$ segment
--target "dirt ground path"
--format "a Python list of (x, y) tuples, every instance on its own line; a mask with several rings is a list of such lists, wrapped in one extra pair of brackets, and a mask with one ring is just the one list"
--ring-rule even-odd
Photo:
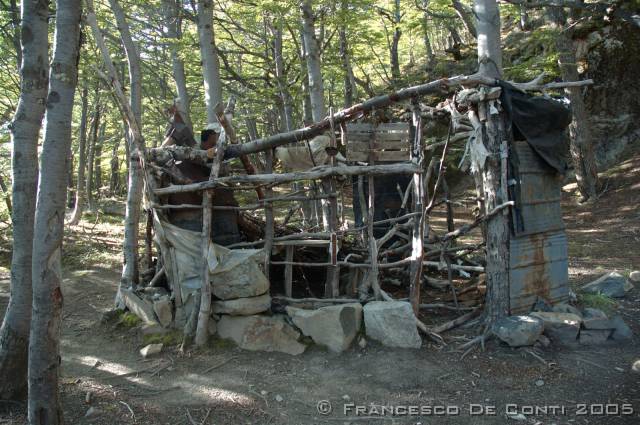
[[(630, 372), (631, 363), (640, 358), (640, 288), (635, 289), (615, 307), (634, 330), (635, 339), (624, 344), (569, 349), (553, 346), (533, 354), (530, 349), (512, 349), (490, 340), (485, 351), (476, 351), (462, 359), (455, 340), (439, 349), (426, 342), (420, 350), (393, 350), (369, 343), (366, 348), (355, 347), (340, 356), (313, 346), (297, 358), (285, 354), (245, 352), (219, 340), (206, 349), (181, 356), (174, 344), (157, 356), (144, 361), (137, 351), (144, 345), (139, 331), (100, 323), (101, 314), (111, 307), (119, 276), (117, 268), (107, 266), (67, 272), (64, 284), (65, 307), (62, 346), (62, 391), (66, 422), (70, 424), (364, 424), (625, 424), (640, 424), (640, 375)], [(608, 188), (597, 205), (576, 206), (569, 186), (565, 194), (565, 219), (570, 242), (570, 276), (574, 287), (608, 270), (617, 269), (625, 273), (640, 266), (640, 212), (640, 155), (605, 175)], [(375, 416), (375, 409), (355, 417), (356, 406), (422, 406), (422, 416)], [(24, 424), (23, 406), (0, 402), (0, 424)], [(0, 315), (4, 312), (8, 296), (7, 269), (0, 273)], [(505, 415), (506, 411), (528, 413), (531, 405), (543, 410), (519, 419)], [(582, 410), (598, 412), (602, 405), (611, 414), (581, 415)], [(455, 331), (454, 336), (472, 337), (474, 330)], [(634, 412), (626, 415), (615, 414), (616, 409)], [(325, 414), (329, 402), (332, 410)]]

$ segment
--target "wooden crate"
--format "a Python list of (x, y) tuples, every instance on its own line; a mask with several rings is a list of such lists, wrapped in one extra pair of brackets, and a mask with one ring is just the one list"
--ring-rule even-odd
[(410, 158), (410, 127), (408, 123), (390, 123), (380, 124), (376, 126), (369, 123), (351, 123), (347, 125), (347, 160), (353, 162), (364, 162), (369, 163), (372, 158), (375, 163), (388, 162), (395, 162), (408, 161)]

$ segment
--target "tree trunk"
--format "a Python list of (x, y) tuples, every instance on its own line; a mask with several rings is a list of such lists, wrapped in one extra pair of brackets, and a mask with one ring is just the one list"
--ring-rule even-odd
[(94, 153), (94, 180), (96, 192), (98, 199), (100, 198), (100, 190), (102, 187), (102, 168), (101, 164), (102, 156), (102, 146), (104, 139), (105, 132), (106, 122), (102, 121), (95, 144)]
[(315, 33), (315, 19), (310, 1), (306, 0), (301, 3), (302, 17), (302, 29), (305, 52), (307, 70), (309, 82), (309, 90), (311, 106), (311, 114), (314, 122), (322, 120), (326, 115), (326, 111), (324, 103), (324, 88), (321, 69), (320, 52)]
[(207, 119), (207, 123), (218, 123), (215, 112), (215, 106), (222, 101), (222, 86), (220, 76), (220, 68), (213, 27), (213, 9), (211, 0), (197, 0), (198, 8), (197, 12), (199, 45), (202, 59)]
[(139, 281), (138, 246), (138, 235), (142, 201), (143, 185), (143, 178), (141, 165), (135, 151), (145, 148), (141, 133), (142, 111), (142, 79), (140, 69), (140, 59), (138, 51), (133, 42), (124, 12), (117, 0), (109, 0), (116, 20), (126, 54), (129, 69), (130, 87), (129, 104), (135, 123), (129, 123), (129, 127), (135, 124), (136, 130), (129, 132), (128, 143), (130, 147), (129, 162), (129, 176), (124, 228), (123, 255), (123, 268), (118, 293), (116, 297), (116, 306), (120, 308), (124, 305), (119, 292), (124, 288), (128, 288), (137, 285)]
[[(350, 58), (349, 44), (347, 37), (347, 30), (346, 25), (343, 24), (340, 28), (339, 33), (339, 43), (340, 53), (342, 60), (342, 66), (344, 74), (344, 107), (347, 108), (354, 104), (354, 99), (356, 95), (356, 85)], [(346, 17), (348, 12), (347, 7), (347, 1), (343, 0), (341, 4), (342, 10), (342, 14)]]
[(82, 98), (81, 117), (79, 131), (78, 165), (75, 206), (69, 224), (72, 225), (77, 225), (81, 218), (84, 205), (85, 170), (86, 168), (86, 152), (87, 130), (88, 100), (88, 89), (85, 81), (82, 91)]
[[(592, 199), (596, 199), (599, 183), (589, 119), (584, 103), (581, 87), (569, 87), (564, 90), (570, 101), (572, 116), (572, 121), (569, 127), (570, 133), (570, 151), (573, 162), (576, 179), (582, 202)], [(558, 32), (556, 39), (556, 47), (558, 51), (558, 61), (563, 81), (578, 81), (579, 77), (576, 61), (575, 49), (571, 36), (571, 30), (566, 30), (557, 22)]]
[(429, 15), (426, 9), (428, 5), (429, 0), (423, 0), (423, 7), (424, 9), (422, 22), (423, 40), (425, 48), (425, 51), (427, 62), (426, 70), (429, 71), (432, 69), (435, 59), (432, 46), (431, 41), (429, 34)]
[(394, 84), (398, 83), (401, 77), (400, 71), (399, 50), (399, 43), (402, 33), (400, 29), (401, 14), (400, 5), (400, 0), (395, 0), (394, 5), (394, 32), (390, 49), (390, 60), (392, 79)]
[(10, 215), (12, 212), (12, 210), (11, 195), (5, 183), (3, 176), (0, 173), (0, 188), (4, 194), (4, 198), (7, 209)]
[(59, 395), (60, 349), (59, 344), (62, 321), (63, 298), (61, 288), (61, 253), (64, 225), (66, 192), (59, 189), (67, 179), (68, 167), (67, 160), (71, 145), (71, 129), (74, 95), (77, 81), (81, 10), (81, 0), (57, 0), (56, 5), (56, 23), (54, 51), (51, 66), (42, 155), (46, 160), (42, 161), (37, 198), (34, 231), (32, 276), (33, 280), (33, 315), (31, 325), (29, 353), (29, 382), (28, 417), (30, 425), (53, 425), (64, 424)]
[(32, 300), (32, 258), (34, 218), (38, 177), (38, 139), (45, 107), (48, 78), (47, 68), (48, 62), (48, 0), (39, 2), (22, 2), (20, 27), (22, 36), (21, 92), (19, 102), (10, 128), (11, 132), (12, 150), (13, 247), (11, 267), (10, 298), (0, 332), (0, 400), (13, 400), (26, 398), (27, 392), (27, 362)]
[(118, 150), (119, 144), (117, 141), (112, 148), (112, 154), (110, 164), (111, 171), (110, 176), (110, 184), (109, 182), (110, 193), (113, 195), (119, 192), (120, 184), (120, 164), (118, 154)]
[(274, 57), (276, 77), (282, 105), (282, 124), (283, 131), (290, 131), (294, 128), (293, 119), (293, 109), (291, 95), (288, 88), (283, 57), (282, 26), (282, 20), (278, 19), (274, 26), (272, 26), (272, 31), (274, 38), (273, 46), (274, 50)]
[(86, 175), (86, 194), (89, 211), (94, 211), (96, 210), (94, 192), (95, 187), (94, 182), (94, 175), (95, 155), (96, 145), (98, 142), (98, 133), (101, 117), (101, 110), (99, 88), (96, 88), (95, 100), (96, 102), (95, 109), (91, 126), (87, 155), (87, 161), (88, 167)]
[[(488, 220), (486, 227), (486, 273), (487, 291), (485, 303), (485, 312), (488, 326), (492, 324), (499, 318), (509, 314), (509, 220), (507, 214), (497, 214)], [(487, 214), (500, 204), (508, 200), (502, 198), (508, 189), (501, 186), (502, 176), (508, 170), (503, 170), (500, 158), (501, 150), (507, 148), (502, 146), (502, 140), (509, 140), (505, 130), (503, 112), (491, 114), (489, 104), (486, 102), (478, 106), (486, 111), (486, 118), (479, 114), (482, 122), (482, 138), (489, 155), (481, 172), (483, 181), (485, 214)], [(475, 0), (474, 9), (477, 19), (478, 41), (478, 59), (481, 73), (486, 77), (497, 78), (501, 76), (500, 17), (496, 0)]]
[(502, 59), (500, 39), (500, 16), (498, 7), (495, 0), (474, 0), (474, 11), (477, 20), (478, 48), (478, 52), (479, 72), (484, 75), (499, 78), (502, 74)]
[(164, 6), (167, 23), (167, 36), (172, 40), (170, 43), (170, 50), (173, 76), (180, 105), (179, 110), (184, 121), (187, 126), (192, 129), (192, 124), (190, 112), (190, 100), (187, 89), (186, 78), (184, 63), (180, 55), (180, 48), (179, 43), (182, 37), (182, 5), (180, 1), (172, 0), (164, 0)]
[(468, 10), (466, 6), (462, 4), (459, 0), (452, 0), (452, 5), (458, 15), (462, 21), (465, 28), (470, 35), (475, 39), (479, 38), (478, 37), (475, 25), (474, 26), (473, 20), (472, 11)]

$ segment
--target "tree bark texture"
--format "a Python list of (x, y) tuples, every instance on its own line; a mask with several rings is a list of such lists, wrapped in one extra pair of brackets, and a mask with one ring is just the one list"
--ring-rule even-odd
[(84, 204), (84, 196), (86, 161), (87, 124), (88, 108), (88, 88), (85, 83), (82, 90), (82, 98), (81, 117), (79, 129), (78, 165), (75, 206), (69, 224), (72, 225), (77, 225), (82, 215)]
[(307, 0), (301, 3), (302, 19), (302, 29), (305, 52), (306, 64), (309, 83), (309, 92), (311, 104), (311, 113), (313, 121), (321, 121), (326, 115), (326, 111), (324, 101), (324, 87), (321, 68), (320, 50), (315, 32), (315, 18), (312, 6), (311, 1)]
[(27, 361), (32, 299), (32, 257), (34, 218), (38, 177), (38, 139), (44, 111), (48, 82), (48, 1), (21, 2), (21, 54), (22, 60), (20, 72), (21, 78), (21, 92), (19, 102), (10, 128), (13, 147), (12, 153), (13, 245), (11, 268), (10, 298), (0, 332), (0, 400), (12, 400), (25, 398), (27, 394)]
[[(581, 87), (569, 87), (564, 90), (570, 100), (572, 115), (572, 121), (569, 127), (570, 133), (570, 151), (573, 162), (577, 184), (582, 200), (595, 199), (597, 195), (599, 183), (590, 127), (590, 121), (586, 109)], [(577, 81), (579, 77), (576, 61), (575, 49), (570, 34), (561, 28), (556, 38), (556, 45), (558, 52), (558, 61), (563, 81)]]
[(478, 50), (479, 72), (484, 75), (495, 78), (499, 78), (502, 74), (502, 57), (500, 39), (500, 14), (496, 0), (474, 0), (474, 11), (477, 21), (476, 27), (478, 36)]
[(133, 41), (124, 12), (117, 0), (109, 0), (116, 20), (127, 58), (130, 88), (129, 105), (137, 131), (130, 131), (127, 139), (129, 147), (129, 174), (127, 198), (125, 213), (123, 250), (123, 267), (118, 295), (116, 297), (116, 307), (122, 307), (122, 301), (119, 295), (121, 289), (137, 285), (139, 280), (139, 273), (138, 254), (139, 250), (138, 237), (139, 226), (143, 196), (143, 176), (142, 169), (136, 150), (144, 148), (144, 143), (141, 137), (142, 109), (142, 82), (139, 53)]
[(401, 16), (400, 0), (395, 0), (394, 5), (393, 19), (394, 27), (394, 31), (392, 41), (390, 48), (390, 58), (391, 72), (394, 85), (399, 81), (401, 76), (400, 71), (399, 48), (399, 43), (402, 33), (400, 27)]
[[(487, 220), (486, 233), (486, 273), (487, 291), (485, 305), (487, 324), (492, 324), (499, 318), (509, 314), (509, 220), (507, 214), (498, 214)], [(504, 117), (503, 113), (490, 113), (489, 102), (484, 102), (477, 107), (485, 109), (487, 115), (479, 113), (482, 124), (482, 140), (489, 154), (482, 171), (485, 215), (509, 199), (501, 199), (508, 189), (502, 186), (502, 174), (508, 171), (502, 169), (501, 152), (502, 141), (508, 140), (509, 135), (505, 134)], [(477, 19), (478, 43), (478, 58), (481, 75), (492, 78), (499, 78), (502, 72), (502, 64), (500, 42), (500, 16), (496, 0), (475, 0), (474, 9)]]
[(42, 157), (47, 161), (42, 161), (37, 198), (34, 232), (32, 274), (33, 290), (33, 314), (31, 325), (28, 366), (29, 372), (28, 420), (30, 425), (57, 425), (63, 423), (63, 414), (59, 397), (59, 383), (60, 361), (59, 342), (61, 331), (63, 299), (61, 288), (61, 253), (64, 225), (66, 192), (59, 189), (67, 179), (68, 167), (67, 160), (71, 145), (71, 127), (74, 97), (77, 82), (81, 9), (81, 0), (57, 0), (56, 5), (56, 22), (54, 49), (50, 70), (50, 82), (46, 105), (46, 114)]
[(290, 131), (294, 128), (293, 117), (293, 110), (292, 99), (287, 82), (283, 57), (282, 21), (279, 18), (272, 27), (272, 31), (274, 39), (273, 44), (273, 52), (275, 67), (276, 77), (282, 105), (281, 131)]
[(172, 40), (170, 43), (170, 50), (172, 65), (172, 71), (180, 106), (179, 110), (185, 123), (189, 128), (193, 128), (192, 125), (190, 110), (190, 99), (187, 89), (186, 77), (184, 63), (180, 55), (180, 41), (182, 37), (182, 6), (180, 1), (174, 0), (163, 0), (164, 5), (168, 38)]
[(476, 39), (478, 38), (476, 28), (473, 21), (473, 12), (470, 10), (458, 0), (452, 0), (452, 6), (463, 23), (464, 27), (471, 36)]
[(222, 102), (222, 88), (220, 76), (220, 67), (215, 40), (213, 25), (213, 9), (211, 0), (198, 0), (197, 6), (198, 35), (202, 61), (204, 82), (207, 123), (216, 123), (215, 105)]

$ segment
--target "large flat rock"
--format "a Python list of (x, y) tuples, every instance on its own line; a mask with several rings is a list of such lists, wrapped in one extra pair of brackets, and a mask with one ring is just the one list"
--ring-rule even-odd
[(543, 333), (544, 325), (541, 319), (530, 316), (509, 316), (499, 319), (494, 325), (492, 331), (498, 338), (512, 347), (529, 346), (533, 345)]
[(364, 315), (366, 334), (369, 338), (376, 340), (387, 346), (405, 348), (420, 348), (422, 342), (416, 326), (416, 319), (411, 306), (408, 302), (396, 301), (374, 301), (366, 304), (363, 309)]
[(225, 314), (239, 316), (247, 316), (269, 311), (271, 307), (271, 298), (269, 294), (266, 294), (255, 297), (241, 298), (236, 299), (215, 301), (212, 304), (212, 310), (214, 314)]
[(575, 314), (569, 313), (545, 312), (532, 312), (530, 315), (542, 320), (544, 324), (544, 334), (548, 336), (552, 341), (563, 344), (576, 344), (578, 335), (582, 321), (581, 317)]
[(627, 292), (633, 289), (633, 285), (623, 276), (616, 272), (611, 272), (602, 276), (596, 280), (585, 285), (581, 289), (582, 292), (594, 294), (600, 294), (614, 298), (621, 298), (625, 296)]
[(158, 322), (153, 308), (153, 304), (138, 295), (129, 289), (123, 289), (120, 293), (125, 305), (130, 312), (134, 314), (144, 322), (148, 324), (157, 324)]
[(315, 310), (308, 310), (292, 307), (287, 307), (286, 310), (295, 325), (301, 330), (304, 335), (311, 337), (316, 344), (322, 345), (328, 347), (331, 351), (340, 352), (347, 350), (361, 328), (363, 306), (358, 303), (349, 303), (340, 305), (323, 307)]
[(294, 328), (285, 322), (282, 316), (256, 316), (222, 316), (220, 320), (217, 324), (218, 335), (222, 338), (233, 340), (239, 347), (247, 350), (254, 351), (281, 352), (293, 355), (298, 355), (305, 351), (306, 346), (297, 341), (300, 335)]

